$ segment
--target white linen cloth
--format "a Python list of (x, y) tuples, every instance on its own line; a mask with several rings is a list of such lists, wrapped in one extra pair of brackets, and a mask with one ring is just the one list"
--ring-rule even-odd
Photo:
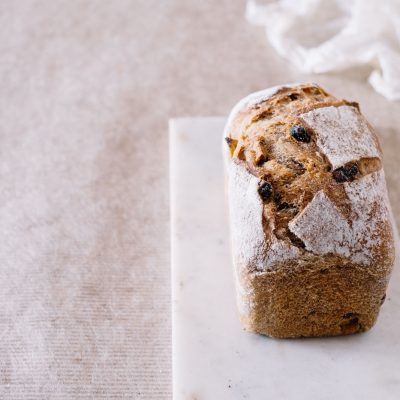
[(261, 2), (254, 0), (247, 0), (246, 18), (253, 24), (265, 26), (267, 38), (278, 53), (305, 73), (324, 73), (334, 71), (341, 71), (357, 67), (368, 68), (368, 80), (375, 90), (390, 100), (400, 100), (400, 0), (288, 0)]

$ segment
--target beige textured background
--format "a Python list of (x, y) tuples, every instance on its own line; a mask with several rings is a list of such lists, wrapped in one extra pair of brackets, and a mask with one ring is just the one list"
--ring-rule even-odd
[(337, 95), (358, 100), (362, 109), (381, 134), (392, 201), (399, 221), (400, 205), (398, 155), (400, 151), (400, 105), (387, 102), (367, 85), (353, 79), (359, 72), (346, 76), (307, 77), (300, 75), (270, 50), (260, 29), (247, 25), (244, 19), (244, 1), (126, 0), (67, 0), (29, 1), (3, 0), (0, 4), (0, 122), (0, 399), (130, 398), (169, 399), (171, 395), (171, 377), (168, 194), (168, 152), (167, 119), (175, 116), (225, 115), (236, 100), (251, 91), (287, 81), (316, 80)]

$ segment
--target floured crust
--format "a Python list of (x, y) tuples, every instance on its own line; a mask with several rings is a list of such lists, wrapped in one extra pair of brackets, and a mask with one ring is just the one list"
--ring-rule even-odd
[[(224, 146), (228, 179), (232, 241), (237, 280), (238, 296), (242, 318), (249, 329), (274, 336), (285, 337), (283, 319), (281, 319), (283, 331), (274, 334), (261, 314), (269, 311), (265, 309), (273, 297), (272, 276), (298, 274), (316, 277), (309, 271), (332, 270), (338, 276), (341, 266), (350, 272), (352, 268), (363, 271), (369, 278), (368, 288), (362, 296), (373, 297), (378, 304), (386, 286), (394, 260), (393, 234), (389, 216), (385, 179), (381, 164), (381, 152), (376, 135), (359, 111), (357, 104), (334, 98), (316, 85), (288, 85), (261, 92), (242, 101), (232, 111), (224, 133), (227, 142)], [(357, 318), (364, 320), (356, 331), (364, 330), (373, 325), (365, 321), (375, 321), (377, 315), (368, 317), (359, 310)], [(300, 127), (306, 138), (296, 137), (292, 127)], [(330, 281), (331, 287), (324, 287), (327, 296), (337, 283)], [(318, 335), (347, 333), (336, 329)], [(324, 308), (340, 308), (339, 304), (331, 303)], [(298, 307), (310, 307), (299, 299)], [(310, 335), (299, 331), (295, 336)], [(258, 325), (254, 323), (254, 319), (264, 321)], [(259, 296), (261, 292), (269, 294), (264, 298)], [(267, 286), (262, 289), (260, 282)]]
[(390, 226), (388, 226), (389, 216), (385, 194), (386, 190), (383, 172), (380, 170), (366, 176), (362, 179), (349, 183), (344, 184), (346, 193), (351, 206), (350, 215), (343, 214), (323, 190), (318, 192), (304, 210), (289, 223), (289, 228), (305, 245), (306, 250), (318, 255), (335, 254), (345, 257), (356, 263), (367, 266), (372, 264), (376, 258), (380, 256), (386, 240), (385, 230), (390, 231)]
[(376, 136), (365, 119), (355, 107), (348, 106), (330, 107), (319, 108), (300, 115), (300, 119), (306, 124), (313, 129), (316, 134), (316, 142), (318, 147), (327, 157), (331, 164), (333, 169), (337, 168), (351, 161), (363, 158), (381, 158), (381, 152), (378, 145)]
[(297, 258), (300, 254), (300, 249), (285, 242), (278, 240), (275, 236), (271, 236), (270, 240), (265, 240), (265, 236), (263, 224), (263, 211), (264, 207), (257, 191), (260, 180), (236, 163), (230, 163), (228, 166), (229, 184), (228, 188), (230, 199), (230, 208), (231, 232), (234, 251), (234, 262), (239, 266), (245, 266), (249, 269), (257, 271), (263, 270), (265, 266), (276, 265), (287, 260)]

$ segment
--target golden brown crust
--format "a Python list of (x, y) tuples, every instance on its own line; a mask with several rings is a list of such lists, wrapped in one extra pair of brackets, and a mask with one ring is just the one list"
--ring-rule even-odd
[[(379, 238), (372, 248), (372, 256), (369, 262), (356, 262), (354, 258), (341, 254), (312, 252), (306, 245), (289, 227), (291, 222), (300, 216), (319, 193), (325, 195), (351, 228), (355, 219), (354, 197), (348, 198), (352, 190), (343, 183), (364, 181), (366, 177), (374, 176), (381, 171), (380, 149), (377, 137), (373, 134), (373, 145), (376, 149), (376, 156), (367, 156), (351, 160), (334, 169), (327, 156), (318, 145), (314, 128), (301, 117), (306, 113), (320, 108), (349, 106), (359, 114), (358, 103), (338, 100), (316, 85), (308, 84), (278, 90), (272, 95), (258, 102), (247, 105), (238, 111), (228, 125), (228, 142), (230, 153), (230, 161), (259, 179), (258, 193), (263, 203), (262, 220), (267, 260), (271, 244), (276, 240), (297, 248), (298, 255), (296, 260), (277, 262), (270, 268), (261, 267), (251, 259), (237, 263), (236, 272), (240, 288), (239, 297), (242, 322), (247, 329), (274, 337), (320, 336), (347, 334), (364, 331), (372, 327), (377, 317), (394, 261), (394, 250), (391, 224), (387, 217), (377, 217), (381, 211), (377, 204), (368, 207), (369, 217), (362, 219), (363, 224), (374, 225), (373, 236)], [(356, 196), (365, 196), (357, 191)], [(371, 238), (365, 237), (365, 244)]]
[[(332, 166), (324, 154), (319, 150), (312, 132), (312, 128), (299, 119), (300, 114), (323, 107), (349, 105), (358, 108), (358, 104), (344, 100), (338, 100), (316, 85), (310, 84), (299, 86), (295, 88), (284, 88), (268, 99), (250, 107), (236, 118), (249, 120), (242, 128), (240, 136), (236, 139), (228, 138), (232, 159), (236, 162), (241, 164), (256, 176), (272, 185), (273, 191), (270, 199), (265, 202), (264, 208), (266, 231), (270, 229), (267, 225), (273, 222), (275, 235), (282, 240), (289, 239), (294, 244), (303, 247), (296, 237), (288, 229), (288, 222), (304, 209), (318, 191), (323, 190), (330, 196), (341, 209), (345, 210), (349, 208), (348, 200), (342, 185), (333, 178)], [(349, 168), (353, 165), (358, 168), (357, 179), (381, 168), (380, 160), (368, 158), (355, 161), (343, 167)], [(293, 126), (303, 126), (309, 135), (310, 141), (304, 144), (291, 136), (290, 131)]]
[(366, 331), (373, 326), (377, 318), (379, 309), (385, 298), (385, 293), (387, 282), (383, 274), (374, 275), (358, 265), (352, 264), (343, 265), (340, 260), (335, 264), (324, 262), (319, 265), (308, 265), (304, 266), (290, 265), (275, 272), (258, 274), (251, 274), (242, 277), (252, 289), (254, 294), (252, 298), (253, 306), (249, 314), (242, 314), (241, 321), (247, 330), (278, 338), (322, 336), (332, 336), (356, 333)]

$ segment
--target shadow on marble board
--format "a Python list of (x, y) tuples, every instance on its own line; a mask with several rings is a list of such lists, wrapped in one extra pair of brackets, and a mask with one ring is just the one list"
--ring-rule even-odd
[(398, 228), (400, 227), (400, 130), (397, 130), (391, 127), (381, 127), (377, 126), (376, 130), (379, 136), (383, 152), (383, 160), (389, 195), (392, 209)]

